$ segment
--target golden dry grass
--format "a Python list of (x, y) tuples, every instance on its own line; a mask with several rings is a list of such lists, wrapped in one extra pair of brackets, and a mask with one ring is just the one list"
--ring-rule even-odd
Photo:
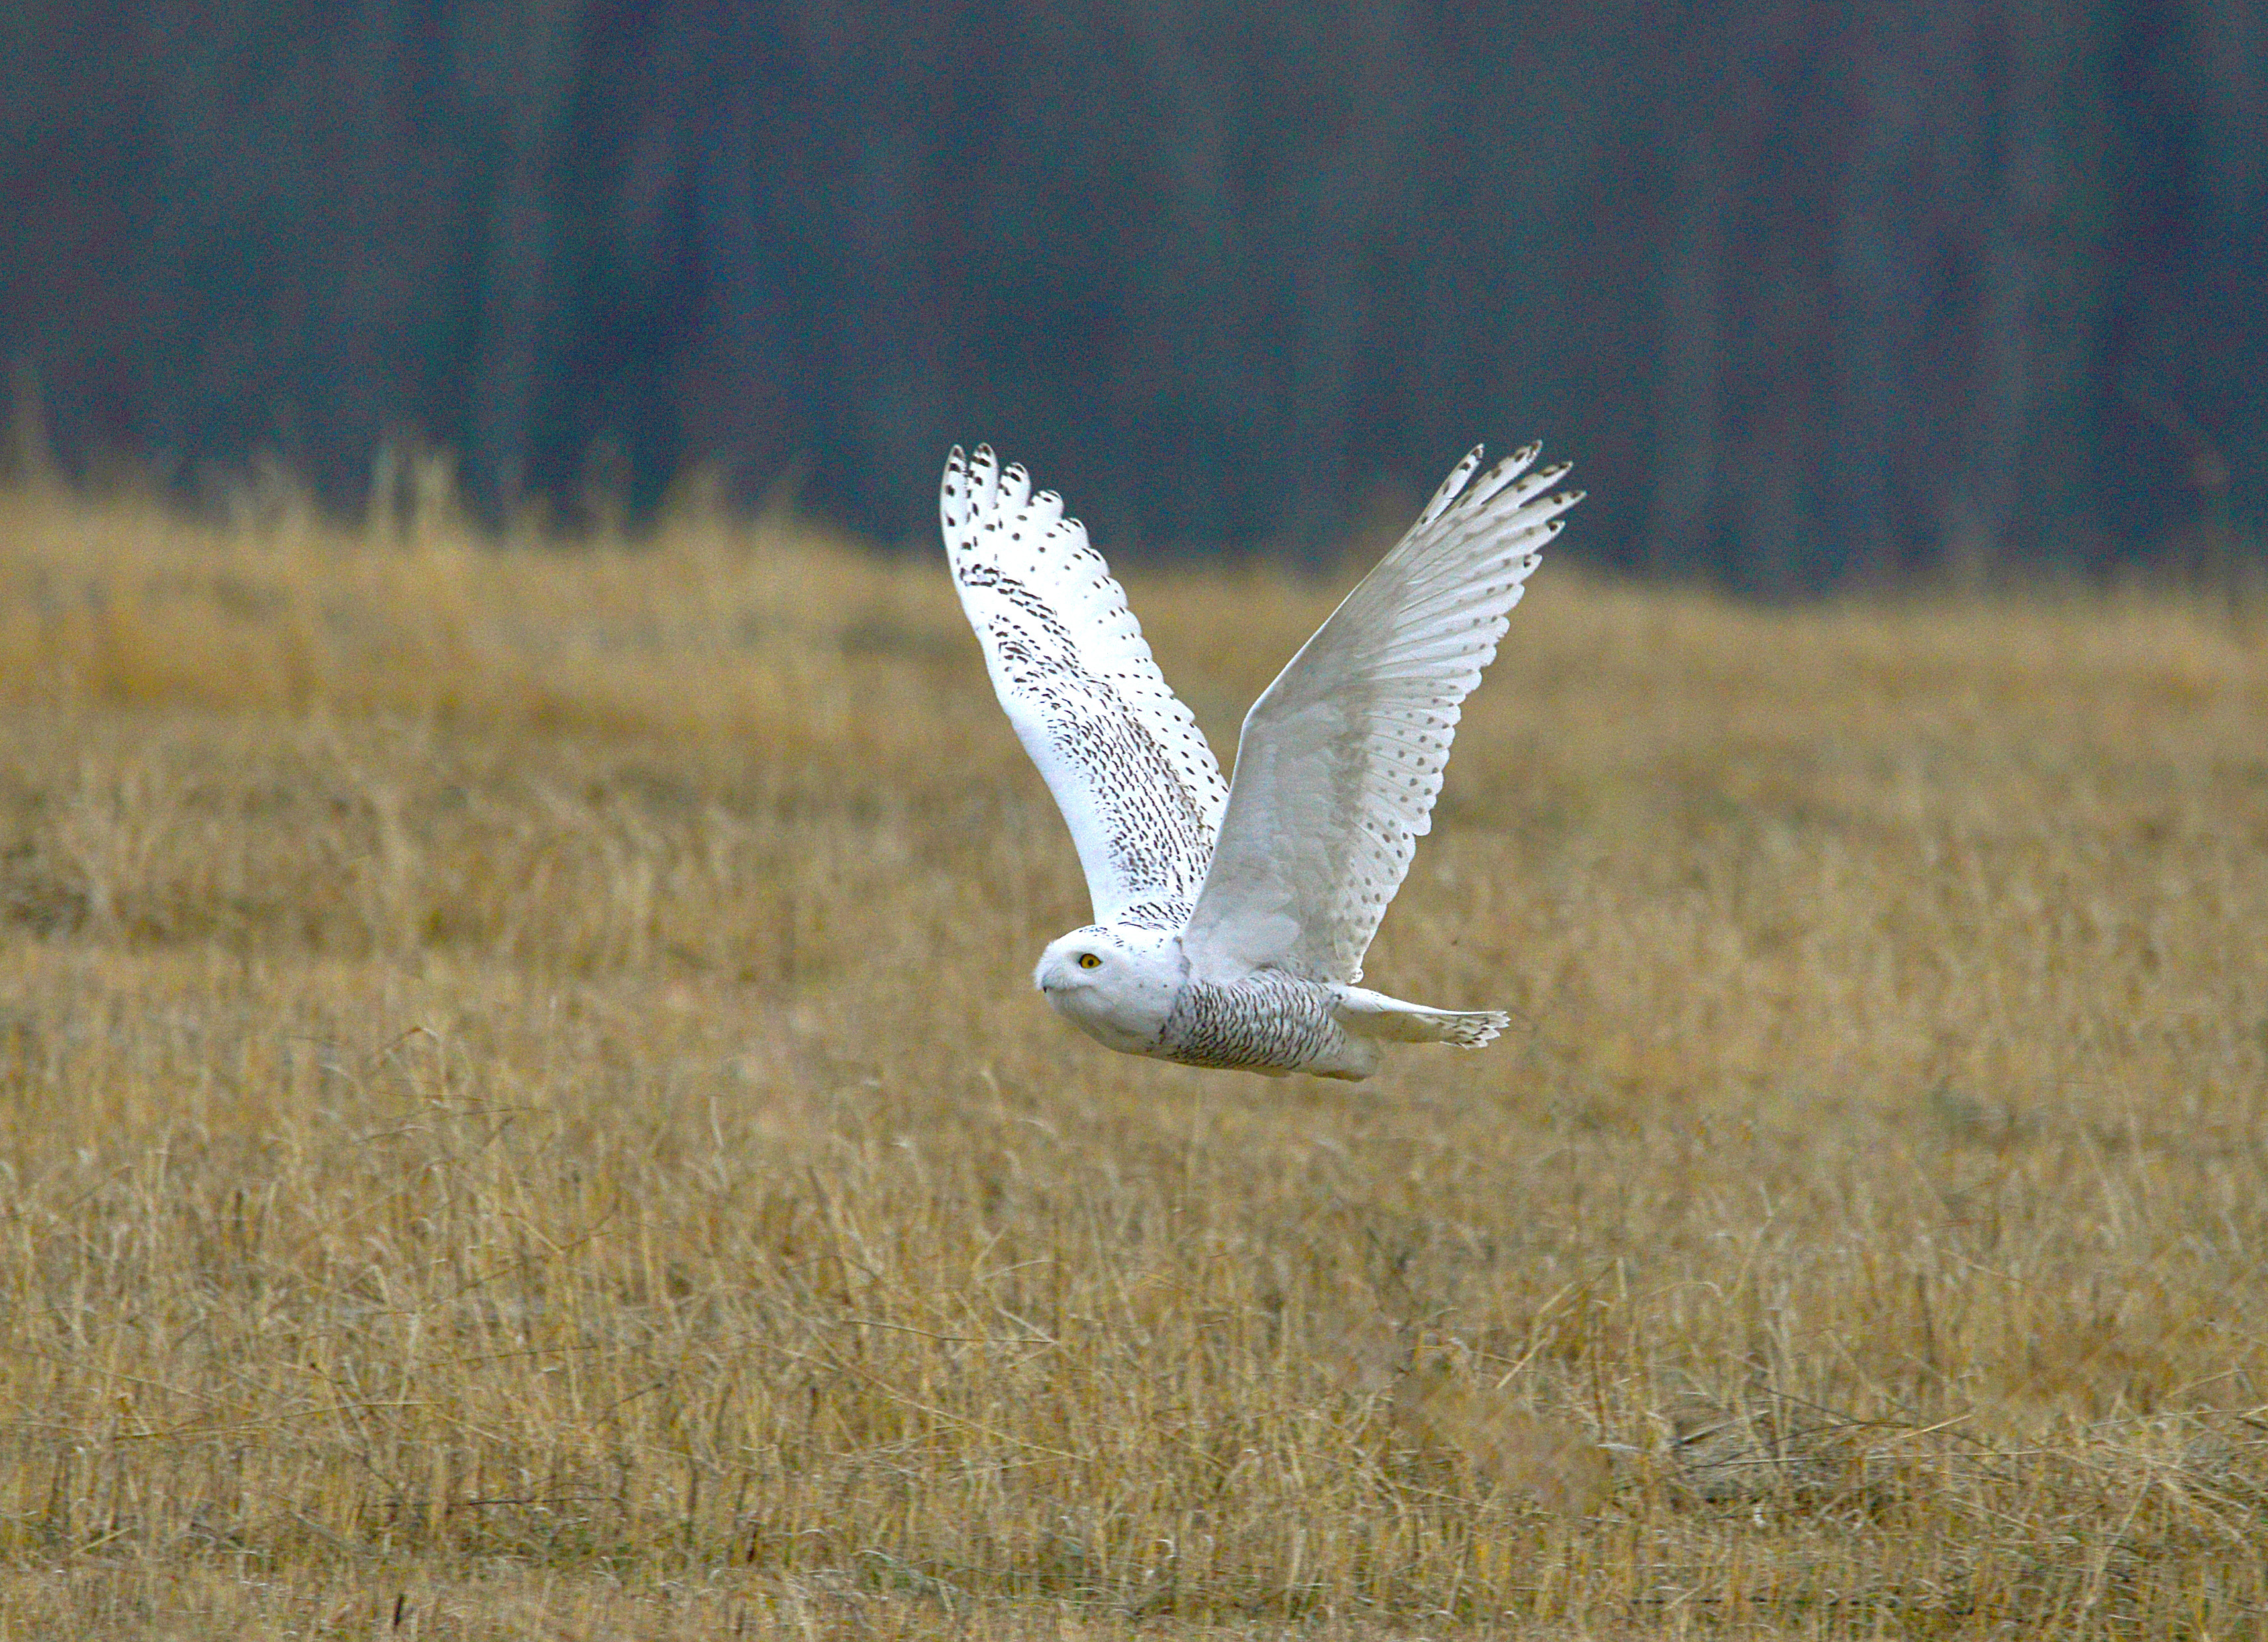
[[(2259, 629), (2168, 596), (1759, 610), (1543, 572), (1469, 715), (1432, 837), (1372, 956), (1378, 984), (1434, 1004), (1513, 1008), (1516, 1029), (1483, 1055), (1413, 1049), (1362, 1086), (1200, 1073), (1107, 1055), (1049, 1015), (1026, 978), (1039, 946), (1086, 912), (1061, 823), (1000, 718), (938, 563), (872, 559), (783, 526), (681, 523), (641, 550), (473, 549), (437, 519), (394, 541), (347, 540), (290, 513), (233, 535), (37, 490), (0, 499), (0, 1637), (1421, 1634), (2239, 1637), (2268, 1630), (2268, 662)], [(1160, 659), (1225, 749), (1240, 710), (1329, 606), (1330, 589), (1254, 570), (1130, 578)]]

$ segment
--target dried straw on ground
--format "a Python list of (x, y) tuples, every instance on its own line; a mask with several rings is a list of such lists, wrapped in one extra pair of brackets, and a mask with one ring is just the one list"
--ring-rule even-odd
[[(1000, 718), (938, 563), (867, 558), (788, 528), (684, 521), (637, 549), (472, 549), (443, 515), (346, 540), (286, 509), (227, 534), (38, 491), (0, 501), (0, 1636), (508, 1636), (1322, 1634), (2245, 1635), (2268, 1616), (2268, 648), (2258, 615), (2143, 594), (1764, 610), (1544, 572), (1464, 725), (1440, 816), (1370, 962), (1381, 985), (1519, 1012), (1489, 1052), (1414, 1054), (1361, 1088), (1209, 1075), (1108, 1055), (1064, 1029), (1027, 988), (1030, 955), (1084, 909), (1062, 824)], [(1158, 652), (1215, 738), (1330, 603), (1332, 585), (1229, 569), (1129, 577)]]

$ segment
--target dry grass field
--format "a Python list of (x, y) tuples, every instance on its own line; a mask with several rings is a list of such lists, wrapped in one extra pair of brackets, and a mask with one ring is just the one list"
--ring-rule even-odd
[[(1413, 1048), (1364, 1086), (1196, 1072), (1108, 1055), (1051, 1015), (1027, 982), (1041, 945), (1086, 915), (1068, 839), (996, 707), (937, 556), (883, 561), (783, 526), (684, 520), (637, 549), (474, 549), (442, 517), (352, 539), (285, 512), (231, 533), (29, 489), (0, 508), (0, 1638), (1429, 1636), (2252, 1637), (2268, 1621), (2268, 623), (2168, 593), (1922, 600), (1775, 611), (1602, 585), (1547, 563), (1466, 721), (1436, 826), (1371, 958), (1374, 983), (1431, 1003), (1513, 1009), (1515, 1028), (1482, 1054)], [(1128, 578), (1161, 661), (1226, 753), (1242, 707), (1329, 606), (1333, 586), (1237, 568)]]

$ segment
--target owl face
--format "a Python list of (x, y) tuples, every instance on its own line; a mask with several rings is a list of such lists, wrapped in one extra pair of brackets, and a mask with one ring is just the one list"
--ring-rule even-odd
[(1058, 1012), (1104, 1045), (1124, 1052), (1146, 1053), (1155, 1049), (1182, 982), (1182, 968), (1174, 938), (1154, 931), (1092, 925), (1060, 937), (1045, 950), (1035, 974), (1035, 983)]

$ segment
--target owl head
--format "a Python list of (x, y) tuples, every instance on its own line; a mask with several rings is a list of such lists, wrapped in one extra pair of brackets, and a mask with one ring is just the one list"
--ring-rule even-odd
[(1059, 937), (1047, 947), (1035, 972), (1035, 983), (1058, 1012), (1104, 1045), (1124, 1052), (1143, 1053), (1155, 1049), (1183, 977), (1176, 938), (1170, 934), (1123, 925), (1090, 925)]

